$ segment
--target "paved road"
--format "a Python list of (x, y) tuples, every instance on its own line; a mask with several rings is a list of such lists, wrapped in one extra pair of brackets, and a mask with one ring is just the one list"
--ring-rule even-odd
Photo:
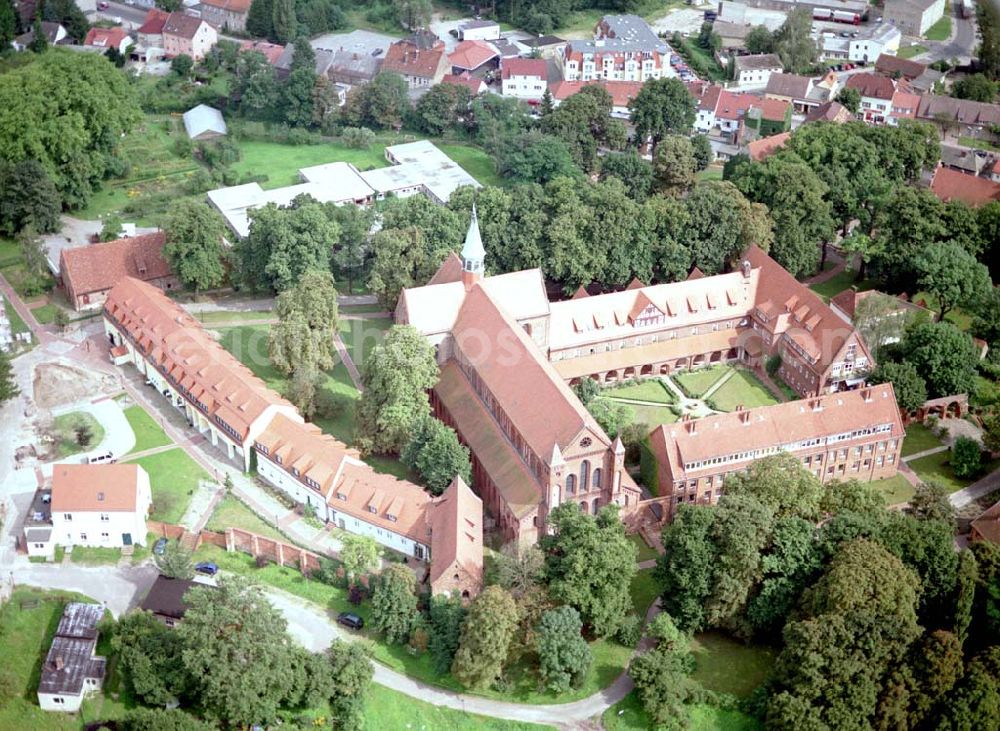
[(1000, 470), (996, 470), (971, 485), (961, 490), (956, 491), (949, 496), (950, 503), (956, 508), (960, 508), (980, 498), (1000, 489)]
[[(942, 42), (921, 41), (921, 44), (927, 46), (929, 51), (917, 57), (917, 60), (928, 64), (941, 59), (948, 60), (954, 58), (965, 60), (971, 58), (977, 44), (976, 27), (974, 18), (964, 19), (960, 17), (956, 11), (956, 6), (949, 2), (945, 10), (952, 15), (952, 32), (950, 38)], [(1000, 7), (1000, 0), (992, 1)]]

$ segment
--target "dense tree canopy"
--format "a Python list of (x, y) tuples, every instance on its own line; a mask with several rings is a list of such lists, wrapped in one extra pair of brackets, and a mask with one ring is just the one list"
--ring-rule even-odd
[(220, 286), (225, 277), (222, 241), (225, 232), (217, 213), (201, 202), (183, 201), (173, 205), (162, 226), (168, 235), (163, 252), (173, 271), (182, 282), (196, 291)]

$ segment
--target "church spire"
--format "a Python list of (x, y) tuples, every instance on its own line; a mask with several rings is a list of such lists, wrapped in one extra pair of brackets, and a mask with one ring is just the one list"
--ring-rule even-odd
[(461, 254), (463, 269), (463, 280), (468, 288), (481, 279), (484, 271), (485, 250), (482, 241), (478, 224), (478, 219), (475, 204), (473, 204), (471, 219)]

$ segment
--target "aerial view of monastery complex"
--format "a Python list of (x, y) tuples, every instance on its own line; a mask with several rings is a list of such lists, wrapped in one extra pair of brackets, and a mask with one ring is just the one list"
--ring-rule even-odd
[(210, 731), (230, 729), (728, 731), (1000, 729), (1000, 44), (1000, 5), (994, 0), (642, 0), (473, 4), (424, 0), (0, 0), (0, 658), (0, 731)]

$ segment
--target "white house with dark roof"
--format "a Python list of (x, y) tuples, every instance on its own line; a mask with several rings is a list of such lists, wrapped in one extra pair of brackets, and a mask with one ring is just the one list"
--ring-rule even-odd
[(100, 691), (106, 670), (106, 659), (95, 654), (98, 638), (97, 627), (105, 611), (102, 605), (73, 602), (66, 605), (41, 670), (37, 692), (38, 704), (43, 710), (72, 713), (79, 710), (83, 700), (86, 696)]

